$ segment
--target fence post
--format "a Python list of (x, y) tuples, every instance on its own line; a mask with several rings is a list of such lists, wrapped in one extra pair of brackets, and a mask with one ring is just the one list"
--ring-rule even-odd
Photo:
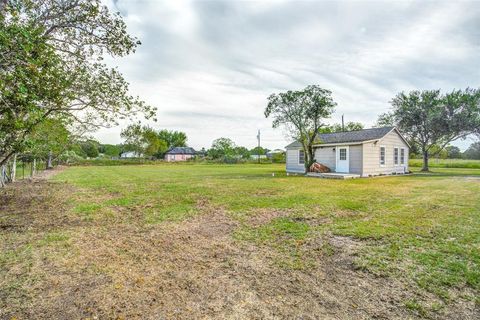
[(14, 154), (12, 163), (11, 170), (10, 175), (11, 173), (11, 179), (10, 177), (11, 182), (15, 182), (16, 178), (16, 174), (17, 158), (17, 154)]
[(36, 160), (34, 157), (32, 164), (31, 177), (33, 177), (35, 175), (36, 171)]

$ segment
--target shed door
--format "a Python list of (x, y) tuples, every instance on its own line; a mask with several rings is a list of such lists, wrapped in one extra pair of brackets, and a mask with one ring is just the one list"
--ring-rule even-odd
[(349, 171), (349, 147), (347, 146), (337, 146), (336, 149), (336, 172), (344, 173), (348, 173)]

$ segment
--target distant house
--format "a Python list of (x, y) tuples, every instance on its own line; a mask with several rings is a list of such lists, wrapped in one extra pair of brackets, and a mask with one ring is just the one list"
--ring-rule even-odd
[(196, 152), (193, 148), (189, 147), (175, 147), (170, 149), (165, 153), (165, 157), (164, 159), (169, 162), (178, 161), (185, 161), (194, 157), (196, 153)]
[[(323, 134), (318, 134), (316, 140), (318, 141), (314, 146), (314, 153), (315, 161), (324, 165), (330, 168), (332, 172), (356, 174), (364, 177), (385, 174), (391, 174), (404, 173), (408, 172), (408, 165), (409, 145), (405, 139), (395, 127), (383, 127), (354, 131)], [(287, 172), (298, 173), (305, 173), (305, 155), (301, 144), (297, 141), (287, 146), (286, 167)]]
[(136, 158), (143, 157), (143, 155), (134, 151), (126, 151), (128, 152), (124, 152), (120, 154), (120, 158)]
[(250, 159), (257, 160), (260, 158), (261, 159), (267, 159), (267, 155), (260, 155), (252, 154), (251, 156), (250, 154)]

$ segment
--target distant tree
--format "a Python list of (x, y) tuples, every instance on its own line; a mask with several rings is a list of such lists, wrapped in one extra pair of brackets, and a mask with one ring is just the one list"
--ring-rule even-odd
[(280, 153), (274, 153), (272, 156), (272, 162), (275, 163), (285, 163), (286, 159), (286, 153), (284, 152)]
[(302, 145), (306, 155), (305, 165), (307, 169), (314, 161), (314, 155), (313, 144), (315, 143), (317, 134), (320, 128), (324, 126), (323, 120), (330, 117), (333, 112), (336, 105), (331, 96), (331, 91), (323, 89), (315, 85), (311, 85), (300, 91), (289, 91), (277, 94), (270, 95), (268, 99), (268, 104), (264, 113), (266, 118), (273, 117), (272, 127), (276, 128), (283, 125), (287, 130), (289, 137), (300, 142)]
[(245, 147), (241, 146), (237, 146), (234, 151), (235, 155), (240, 158), (245, 159), (246, 159), (250, 158), (251, 152)]
[(452, 159), (458, 159), (462, 158), (462, 154), (461, 149), (455, 146), (447, 146), (445, 149), (447, 153), (447, 158)]
[(143, 127), (143, 136), (144, 148), (143, 152), (146, 156), (159, 158), (163, 156), (163, 154), (167, 151), (168, 147), (167, 142), (159, 138), (158, 134), (152, 129), (148, 127)]
[(211, 147), (208, 151), (208, 156), (214, 159), (228, 158), (232, 158), (235, 157), (236, 153), (236, 146), (234, 142), (230, 139), (228, 138), (219, 138), (215, 140), (214, 140)]
[(473, 159), (480, 160), (480, 142), (474, 142), (476, 143), (472, 143), (469, 147), (464, 153), (464, 158), (469, 159)]
[(145, 144), (142, 125), (138, 124), (133, 124), (128, 126), (122, 130), (120, 135), (124, 140), (124, 150), (134, 152), (138, 156), (142, 155), (144, 151)]
[(320, 128), (319, 132), (322, 133), (330, 133), (339, 132), (346, 131), (344, 132), (351, 131), (355, 131), (364, 129), (364, 125), (362, 123), (356, 122), (348, 122), (344, 125), (343, 129), (341, 124), (335, 124), (327, 126)]
[(466, 88), (465, 90), (456, 90), (444, 95), (438, 90), (413, 91), (409, 93), (400, 93), (391, 100), (392, 111), (379, 116), (378, 125), (390, 124), (396, 126), (421, 153), (423, 158), (422, 171), (429, 171), (428, 162), (430, 156), (435, 156), (451, 142), (457, 139), (464, 138), (469, 135), (480, 132), (480, 90)]
[(122, 146), (120, 145), (105, 144), (101, 144), (99, 147), (99, 152), (107, 156), (112, 157), (117, 157), (121, 154), (122, 150)]
[(158, 157), (162, 154), (167, 150), (167, 142), (159, 138), (159, 135), (151, 128), (147, 126), (142, 126), (139, 124), (133, 124), (121, 131), (121, 137), (125, 139), (124, 148), (125, 151), (131, 151), (135, 152), (137, 156), (141, 155), (151, 157)]
[(99, 143), (96, 141), (90, 139), (81, 143), (80, 145), (83, 152), (88, 158), (96, 158), (99, 156), (99, 152), (98, 149)]
[(183, 132), (163, 129), (158, 132), (158, 137), (162, 140), (166, 142), (168, 148), (177, 147), (186, 147), (187, 145), (187, 135)]
[(268, 149), (264, 149), (263, 147), (259, 147), (257, 146), (250, 150), (250, 154), (253, 155), (266, 155), (266, 154), (268, 151)]

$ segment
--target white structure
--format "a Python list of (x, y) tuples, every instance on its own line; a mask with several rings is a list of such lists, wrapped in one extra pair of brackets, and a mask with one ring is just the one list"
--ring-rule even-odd
[[(332, 172), (355, 174), (365, 177), (384, 174), (402, 174), (408, 172), (408, 164), (409, 146), (406, 140), (395, 127), (383, 127), (354, 131), (323, 134), (318, 134), (317, 138), (317, 142), (314, 146), (315, 152), (315, 161), (324, 165), (330, 168)], [(287, 146), (286, 168), (287, 172), (296, 173), (305, 173), (305, 155), (302, 147), (299, 142), (294, 142)]]
[(143, 155), (141, 154), (139, 154), (134, 151), (126, 151), (128, 152), (124, 152), (120, 154), (120, 158), (136, 158), (143, 157)]

